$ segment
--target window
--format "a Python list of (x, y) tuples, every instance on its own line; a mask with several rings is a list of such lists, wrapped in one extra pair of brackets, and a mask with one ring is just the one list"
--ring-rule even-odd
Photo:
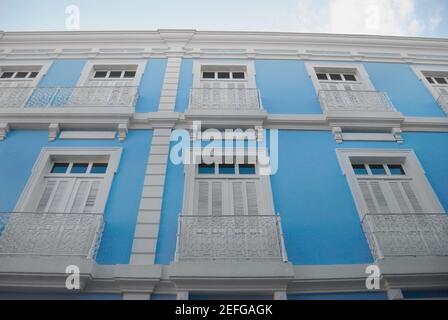
[(413, 67), (415, 71), (419, 77), (428, 88), (431, 92), (437, 101), (441, 95), (448, 96), (448, 70), (434, 70), (432, 71), (426, 70), (422, 67)]
[(401, 164), (359, 164), (352, 163), (352, 167), (354, 171), (355, 175), (373, 175), (371, 176), (380, 175), (384, 175), (388, 176), (397, 175), (405, 175), (405, 172)]
[(208, 175), (245, 175), (256, 174), (256, 168), (255, 164), (242, 163), (222, 164), (208, 164), (202, 163), (198, 165), (198, 174), (203, 175), (207, 174)]
[(342, 73), (322, 73), (316, 72), (316, 75), (318, 80), (331, 81), (357, 81), (356, 75), (353, 73), (354, 74)]
[(430, 213), (443, 212), (443, 209), (435, 194), (426, 178), (414, 153), (409, 150), (375, 150), (353, 149), (338, 149), (337, 154), (343, 171), (347, 177), (356, 205), (361, 216), (365, 214), (408, 213)]
[(107, 167), (107, 163), (100, 163), (92, 162), (88, 163), (82, 162), (55, 162), (53, 165), (50, 173), (55, 174), (105, 174)]
[(218, 80), (244, 80), (245, 78), (245, 72), (239, 71), (232, 72), (228, 71), (203, 71), (202, 74), (202, 79), (206, 79), (211, 80), (215, 79)]
[(0, 79), (4, 79), (5, 80), (10, 79), (15, 80), (32, 79), (36, 78), (39, 73), (38, 71), (2, 71), (4, 72), (0, 72)]
[(131, 79), (135, 77), (136, 73), (136, 71), (128, 70), (115, 71), (111, 70), (113, 71), (95, 71), (93, 78), (96, 79)]
[(121, 153), (121, 148), (78, 149), (52, 148), (45, 148), (39, 157), (32, 175), (16, 206), (16, 211), (35, 212), (72, 213), (90, 213), (103, 212), (113, 178)]

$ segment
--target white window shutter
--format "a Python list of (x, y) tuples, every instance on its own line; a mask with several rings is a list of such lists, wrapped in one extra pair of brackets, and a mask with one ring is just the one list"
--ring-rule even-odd
[(384, 194), (384, 189), (379, 181), (358, 181), (360, 188), (368, 213), (390, 213), (391, 211)]
[(197, 195), (198, 201), (198, 215), (208, 215), (209, 213), (209, 181), (198, 181), (198, 197)]
[(89, 193), (87, 197), (83, 212), (86, 213), (90, 213), (92, 212), (96, 202), (96, 200), (100, 186), (100, 181), (92, 181), (90, 184), (90, 188)]
[(247, 201), (248, 215), (255, 215), (259, 214), (258, 205), (257, 187), (257, 183), (254, 181), (249, 181), (247, 182), (246, 183), (246, 191)]
[(49, 202), (50, 198), (57, 183), (57, 181), (53, 180), (47, 180), (45, 186), (44, 191), (38, 203), (36, 211), (39, 212), (45, 212), (45, 208), (46, 209)]
[(401, 184), (406, 195), (415, 213), (423, 213), (423, 210), (421, 205), (414, 191), (412, 183), (409, 181), (402, 181)]
[(211, 182), (212, 186), (212, 192), (211, 211), (212, 215), (216, 216), (219, 215), (223, 215), (223, 182), (221, 181), (213, 181)]
[(68, 194), (67, 193), (69, 188), (68, 187), (69, 181), (65, 180), (61, 180), (57, 182), (56, 190), (55, 191), (49, 207), (47, 212), (63, 212), (65, 211), (65, 207)]
[(233, 202), (233, 214), (236, 215), (244, 215), (245, 213), (245, 209), (243, 199), (244, 201), (243, 188), (243, 182), (239, 181), (235, 181), (231, 183), (232, 188)]
[(90, 183), (89, 181), (80, 181), (78, 185), (77, 189), (75, 192), (73, 203), (71, 210), (71, 212), (76, 213), (82, 213), (85, 205), (86, 197)]

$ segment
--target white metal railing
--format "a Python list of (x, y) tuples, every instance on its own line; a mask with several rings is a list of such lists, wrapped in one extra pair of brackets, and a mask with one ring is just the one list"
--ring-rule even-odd
[(319, 93), (319, 100), (323, 111), (365, 111), (388, 112), (394, 112), (396, 111), (386, 92), (370, 91), (356, 91), (334, 90), (321, 90)]
[(276, 260), (287, 261), (279, 215), (256, 215), (234, 216), (202, 216), (180, 215), (179, 219), (178, 234), (176, 256), (176, 261), (191, 260)]
[(443, 94), (441, 95), (440, 96), (438, 100), (439, 105), (442, 107), (446, 114), (447, 113), (448, 115), (448, 95)]
[(104, 225), (103, 214), (75, 213), (34, 213), (12, 212), (10, 213), (0, 213), (0, 255), (21, 255), (44, 256), (79, 256), (90, 259), (95, 257), (100, 241)]
[(84, 87), (12, 87), (0, 88), (0, 108), (51, 108), (74, 107), (134, 107), (137, 99), (138, 92), (137, 87), (129, 86), (108, 86), (102, 87), (86, 86)]
[(260, 95), (258, 89), (254, 88), (192, 88), (190, 94), (190, 110), (224, 110), (237, 111), (246, 110), (257, 110), (261, 109)]
[(363, 228), (369, 243), (372, 253), (376, 259), (381, 259), (385, 257), (402, 256), (448, 256), (448, 215), (443, 213), (439, 214), (430, 214), (415, 213), (411, 214), (369, 214), (365, 215), (362, 221)]

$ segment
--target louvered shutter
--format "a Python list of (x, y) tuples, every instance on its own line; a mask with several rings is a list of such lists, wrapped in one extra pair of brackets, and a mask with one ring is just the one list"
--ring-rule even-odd
[(229, 183), (230, 190), (229, 194), (233, 197), (230, 202), (234, 205), (230, 209), (232, 210), (231, 214), (236, 215), (255, 215), (259, 214), (258, 203), (258, 194), (257, 187), (259, 182), (252, 180), (230, 180)]
[(100, 186), (100, 181), (92, 179), (91, 180), (87, 179), (80, 179), (76, 184), (74, 189), (73, 196), (73, 202), (71, 206), (70, 212), (77, 213), (92, 213), (95, 206), (96, 200)]
[(197, 180), (197, 197), (196, 195), (197, 203), (197, 215), (211, 215), (218, 216), (224, 214), (223, 202), (224, 196), (224, 181), (214, 180)]
[(368, 213), (420, 213), (424, 212), (421, 202), (418, 197), (415, 189), (412, 180), (359, 180), (358, 182), (363, 199)]
[(48, 179), (46, 181), (44, 189), (39, 201), (38, 202), (36, 210), (38, 212), (65, 212), (66, 205), (72, 188), (72, 181), (68, 180), (58, 179)]

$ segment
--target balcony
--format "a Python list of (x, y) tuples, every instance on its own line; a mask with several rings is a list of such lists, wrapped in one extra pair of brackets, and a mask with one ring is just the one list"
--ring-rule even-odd
[(61, 108), (98, 108), (102, 107), (113, 108), (125, 107), (126, 108), (134, 108), (137, 99), (138, 93), (137, 87), (121, 86), (115, 86), (113, 87), (41, 87), (37, 88), (29, 87), (0, 88), (0, 110), (4, 108), (22, 109), (24, 108), (54, 110)]
[(190, 110), (195, 111), (206, 111), (210, 110), (231, 111), (257, 111), (261, 109), (260, 95), (258, 89), (254, 88), (192, 88), (190, 95)]
[(448, 215), (443, 214), (368, 214), (364, 216), (362, 223), (363, 228), (368, 240), (372, 252), (375, 259), (382, 259), (386, 257), (412, 256), (416, 257), (435, 256), (441, 256), (448, 257)]
[(0, 255), (8, 255), (47, 256), (76, 256), (89, 259), (94, 259), (101, 237), (104, 223), (102, 214), (72, 213), (34, 213), (12, 212), (10, 213), (0, 213)]
[(439, 105), (442, 107), (446, 114), (448, 114), (448, 95), (446, 95), (442, 94), (442, 96), (441, 94), (438, 100)]
[(234, 216), (193, 216), (181, 215), (179, 218), (179, 226), (177, 242), (176, 260), (179, 261), (245, 260), (250, 261), (287, 261), (283, 240), (279, 216), (274, 215)]
[(344, 111), (347, 112), (396, 112), (396, 111), (388, 96), (385, 92), (371, 91), (356, 91), (334, 90), (321, 90), (319, 93), (319, 101), (324, 112)]

